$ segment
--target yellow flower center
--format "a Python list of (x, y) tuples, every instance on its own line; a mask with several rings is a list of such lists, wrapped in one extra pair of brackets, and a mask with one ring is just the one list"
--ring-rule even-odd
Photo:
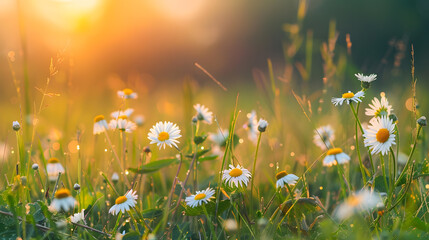
[(94, 120), (95, 123), (101, 121), (105, 119), (103, 115), (99, 115), (95, 117)]
[(327, 155), (335, 155), (343, 152), (341, 148), (331, 148), (333, 149), (329, 149), (327, 153)]
[(231, 170), (229, 174), (231, 177), (237, 177), (242, 175), (242, 170), (238, 168), (235, 168)]
[(195, 195), (194, 200), (200, 200), (205, 198), (206, 196), (206, 194), (202, 193), (198, 193), (200, 194)]
[(115, 204), (121, 204), (127, 201), (127, 197), (125, 196), (121, 196), (119, 197), (115, 200)]
[(71, 196), (71, 194), (69, 190), (64, 188), (62, 189), (57, 190), (55, 194), (55, 198), (60, 199), (61, 199)]
[(387, 141), (389, 139), (390, 133), (386, 128), (382, 128), (377, 132), (376, 136), (376, 140), (379, 142), (383, 143)]
[(287, 175), (287, 172), (286, 171), (282, 171), (276, 174), (276, 179), (278, 180), (282, 178)]
[(352, 196), (347, 199), (347, 203), (348, 205), (353, 207), (358, 206), (361, 202), (362, 199), (360, 197)]
[(126, 120), (129, 118), (125, 115), (121, 115), (117, 118), (120, 119)]
[(169, 133), (165, 132), (161, 132), (160, 134), (159, 132), (158, 139), (160, 141), (165, 141), (169, 139), (170, 138)]
[(54, 164), (55, 163), (59, 163), (59, 160), (56, 158), (50, 158), (48, 161), (48, 163)]
[(123, 89), (123, 93), (126, 95), (130, 95), (134, 92), (130, 89), (128, 88), (124, 88), (126, 89)]
[(354, 93), (350, 92), (342, 94), (342, 98), (350, 98), (354, 97)]

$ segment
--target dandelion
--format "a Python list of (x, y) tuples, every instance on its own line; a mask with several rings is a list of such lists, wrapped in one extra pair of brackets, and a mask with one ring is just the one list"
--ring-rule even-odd
[(85, 222), (84, 221), (85, 217), (85, 212), (84, 214), (85, 209), (82, 209), (82, 211), (78, 213), (73, 214), (75, 215), (70, 216), (70, 219), (72, 223), (77, 223), (81, 221)]
[(101, 133), (105, 131), (108, 129), (108, 125), (106, 120), (105, 119), (103, 115), (99, 115), (94, 118), (93, 134), (96, 135)]
[(348, 162), (349, 162), (350, 158), (347, 154), (343, 152), (341, 148), (332, 148), (327, 151), (327, 154), (323, 161), (323, 165), (328, 167), (339, 164), (344, 164)]
[(137, 93), (133, 92), (134, 91), (128, 88), (123, 89), (122, 91), (118, 91), (117, 93), (120, 98), (129, 99), (137, 99), (138, 96)]
[(213, 113), (209, 111), (210, 110), (203, 105), (197, 104), (193, 106), (195, 107), (194, 108), (197, 112), (196, 118), (200, 121), (202, 121), (208, 124), (210, 124), (212, 123)]
[(248, 129), (248, 136), (249, 140), (250, 140), (256, 144), (258, 131), (258, 122), (257, 118), (256, 111), (252, 110), (250, 114), (249, 112), (247, 115), (248, 120), (246, 124), (243, 126), (247, 131)]
[(196, 207), (203, 204), (204, 203), (208, 203), (212, 197), (213, 199), (214, 197), (215, 191), (212, 189), (208, 187), (207, 189), (200, 191), (196, 191), (196, 194), (188, 197), (186, 197), (185, 201), (187, 205), (188, 206), (192, 207)]
[(123, 111), (116, 111), (111, 113), (111, 117), (115, 119), (116, 119), (120, 116), (123, 116), (124, 115), (128, 117), (129, 118), (134, 111), (134, 109), (130, 108), (127, 109)]
[(121, 115), (116, 119), (112, 119), (109, 124), (110, 129), (119, 129), (120, 131), (124, 131), (130, 133), (136, 129), (137, 127), (135, 123), (131, 121), (129, 121), (127, 116), (125, 115)]
[(178, 148), (176, 143), (180, 143), (177, 139), (181, 137), (180, 132), (180, 131), (177, 125), (170, 122), (164, 121), (166, 122), (159, 122), (151, 128), (149, 133), (148, 135), (148, 139), (151, 140), (150, 144), (156, 143), (160, 150), (163, 146), (164, 150), (166, 145), (172, 147), (172, 145), (177, 148)]
[(335, 106), (342, 105), (344, 101), (348, 104), (352, 101), (356, 102), (360, 102), (363, 101), (359, 98), (364, 97), (364, 92), (362, 91), (360, 91), (355, 94), (353, 92), (349, 91), (346, 93), (342, 94), (342, 97), (340, 98), (332, 98), (331, 101)]
[(56, 158), (51, 158), (48, 160), (47, 167), (46, 165), (47, 169), (48, 177), (50, 181), (56, 181), (60, 172), (64, 174), (65, 170), (63, 166), (61, 165), (60, 161)]
[(375, 96), (373, 100), (372, 99), (372, 104), (368, 104), (370, 108), (366, 108), (365, 111), (365, 115), (370, 116), (371, 116), (374, 118), (383, 117), (381, 116), (386, 116), (386, 117), (390, 115), (392, 110), (393, 110), (391, 105), (389, 105), (389, 104), (386, 97), (382, 95), (381, 100), (378, 100)]
[(384, 155), (388, 154), (389, 149), (395, 142), (395, 135), (394, 133), (395, 125), (387, 116), (383, 116), (380, 118), (373, 118), (370, 122), (371, 125), (365, 130), (364, 137), (364, 143), (366, 147), (370, 147), (372, 149), (371, 153), (376, 154), (380, 152)]
[(115, 201), (115, 205), (113, 206), (109, 209), (109, 213), (116, 215), (120, 212), (125, 213), (125, 211), (129, 211), (131, 207), (132, 208), (133, 208), (137, 202), (136, 200), (138, 197), (136, 193), (136, 191), (134, 191), (131, 189), (123, 196), (118, 197)]
[(331, 143), (335, 138), (334, 131), (329, 124), (325, 126), (322, 126), (318, 128), (317, 129), (314, 133), (313, 140), (314, 143), (323, 150), (327, 150), (326, 149), (331, 147)]
[(265, 132), (268, 125), (268, 122), (265, 120), (261, 118), (258, 123), (258, 127), (257, 127), (259, 132)]
[(377, 76), (376, 74), (371, 74), (367, 76), (366, 76), (361, 73), (357, 73), (359, 74), (355, 74), (355, 75), (359, 81), (364, 82), (370, 83), (376, 80)]
[(231, 164), (229, 165), (230, 169), (224, 170), (222, 179), (225, 181), (225, 184), (229, 184), (230, 187), (239, 187), (243, 186), (243, 187), (247, 186), (248, 183), (250, 179), (251, 175), (250, 171), (249, 171), (238, 164), (237, 167), (233, 167), (235, 166)]
[(286, 184), (290, 185), (294, 185), (296, 184), (299, 177), (293, 174), (287, 174), (287, 172), (286, 171), (282, 171), (276, 174), (277, 183), (276, 181), (276, 187), (279, 188), (279, 187), (281, 188), (286, 186)]
[(55, 193), (55, 197), (50, 205), (52, 210), (59, 211), (63, 210), (66, 211), (66, 212), (74, 208), (75, 200), (72, 196), (69, 190), (65, 188), (64, 188), (57, 190)]
[(343, 220), (348, 218), (354, 214), (361, 212), (368, 211), (376, 207), (383, 207), (384, 205), (380, 196), (378, 193), (372, 192), (367, 190), (363, 190), (353, 195), (348, 198), (336, 209), (335, 214), (336, 217)]

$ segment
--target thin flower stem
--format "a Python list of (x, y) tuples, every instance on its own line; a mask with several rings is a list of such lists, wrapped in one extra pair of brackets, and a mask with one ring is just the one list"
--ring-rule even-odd
[(59, 181), (62, 173), (60, 172), (59, 171), (58, 175), (54, 188), (51, 199), (51, 203), (52, 202), (55, 196), (56, 191), (58, 187)]
[(343, 177), (343, 172), (341, 168), (342, 168), (338, 163), (336, 164), (337, 168), (339, 177), (342, 178), (342, 182), (340, 179), (341, 189), (341, 191), (345, 200), (347, 198), (346, 191), (345, 183), (346, 181), (344, 175)]
[[(358, 127), (358, 124), (356, 120), (355, 127), (355, 134), (356, 150), (358, 155), (359, 163), (360, 168), (363, 182), (363, 184), (364, 186), (367, 182), (365, 170), (365, 167), (364, 167), (362, 162), (360, 150), (359, 145)], [(357, 109), (356, 110), (358, 114), (360, 103), (360, 101), (357, 105)], [(352, 105), (350, 105), (352, 107), (352, 111), (353, 109)]]
[(112, 235), (116, 235), (117, 230), (119, 225), (120, 220), (122, 216), (122, 214), (121, 210), (118, 214), (118, 215), (113, 231), (112, 230)]
[(210, 240), (213, 237), (211, 236), (215, 236), (215, 239), (217, 239), (217, 236), (215, 230), (214, 232), (213, 224), (211, 222), (209, 215), (205, 206), (205, 204), (202, 205), (204, 212), (204, 213), (207, 219), (207, 226), (208, 224), (211, 232), (211, 233), (209, 237)]
[(128, 211), (128, 215), (129, 213), (131, 220), (132, 218), (132, 220), (134, 224), (135, 230), (140, 236), (140, 232), (138, 227), (138, 223), (136, 219), (134, 217), (131, 211)]
[(111, 148), (114, 154), (115, 158), (116, 159), (118, 164), (120, 168), (122, 173), (124, 173), (124, 177), (126, 182), (127, 182), (127, 185), (131, 186), (127, 177), (125, 174), (124, 170), (121, 163), (118, 155), (114, 147), (113, 146), (109, 136), (107, 132), (107, 129), (105, 129), (104, 132), (109, 145)]
[(387, 181), (386, 170), (386, 168), (384, 158), (382, 154), (383, 153), (380, 153), (380, 157), (382, 172), (385, 185), (386, 191), (389, 189)]
[(255, 171), (257, 159), (258, 153), (259, 148), (262, 134), (262, 132), (260, 132), (258, 138), (256, 149), (255, 156), (253, 164), (251, 179), (251, 183), (250, 206), (250, 210), (252, 214), (254, 212), (253, 207), (253, 193), (254, 187)]
[(408, 168), (410, 163), (411, 163), (411, 159), (415, 150), (417, 143), (418, 137), (420, 133), (422, 127), (419, 124), (416, 136), (414, 140), (414, 143), (411, 151), (406, 164), (403, 169), (400, 175), (396, 181), (395, 184), (395, 186), (399, 186), (398, 185), (404, 176)]

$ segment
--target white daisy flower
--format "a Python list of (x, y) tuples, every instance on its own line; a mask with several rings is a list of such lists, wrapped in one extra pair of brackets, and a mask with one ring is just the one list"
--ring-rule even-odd
[(258, 122), (257, 118), (256, 111), (252, 110), (250, 114), (249, 112), (247, 115), (248, 120), (246, 124), (243, 126), (247, 131), (248, 129), (248, 137), (252, 142), (256, 144), (258, 135)]
[(332, 98), (331, 101), (335, 106), (342, 105), (344, 101), (348, 104), (352, 101), (356, 102), (360, 102), (363, 101), (359, 98), (364, 97), (364, 92), (362, 91), (360, 91), (355, 94), (353, 92), (349, 91), (346, 93), (342, 94), (342, 97), (340, 98)]
[(116, 215), (120, 212), (125, 213), (125, 211), (129, 211), (130, 209), (134, 207), (137, 202), (136, 200), (138, 197), (136, 193), (136, 191), (134, 191), (131, 189), (123, 196), (118, 197), (115, 201), (115, 205), (113, 206), (109, 209), (109, 213)]
[(127, 109), (123, 111), (116, 111), (111, 113), (111, 117), (115, 119), (119, 118), (119, 116), (127, 116), (129, 118), (134, 111), (134, 109), (130, 108)]
[(277, 188), (281, 188), (286, 186), (286, 182), (289, 185), (294, 185), (296, 184), (299, 177), (293, 174), (287, 174), (287, 172), (286, 171), (282, 171), (276, 174), (277, 183), (276, 181), (276, 186)]
[(50, 158), (48, 161), (47, 166), (47, 170), (49, 181), (56, 181), (60, 172), (63, 174), (65, 173), (65, 169), (64, 168), (61, 164), (59, 160), (56, 158)]
[(316, 129), (318, 130), (314, 132), (313, 141), (315, 144), (323, 150), (327, 150), (326, 149), (331, 147), (331, 143), (335, 138), (334, 131), (329, 124), (325, 126), (322, 126)]
[(117, 93), (120, 98), (131, 99), (137, 99), (138, 96), (137, 93), (133, 92), (134, 91), (128, 88), (123, 89), (122, 91), (118, 91)]
[(185, 201), (187, 205), (193, 208), (203, 204), (204, 203), (208, 203), (212, 197), (213, 199), (214, 197), (215, 192), (213, 189), (209, 188), (205, 189), (207, 190), (197, 191), (196, 190), (196, 194), (188, 197), (186, 197)]
[(214, 143), (219, 146), (225, 146), (227, 140), (229, 135), (229, 133), (227, 129), (222, 129), (221, 131), (219, 128), (216, 134), (212, 133), (209, 133), (209, 137), (208, 138)]
[(233, 167), (235, 166), (231, 164), (229, 165), (230, 169), (224, 170), (222, 179), (225, 181), (225, 184), (229, 184), (230, 187), (241, 187), (241, 186), (246, 187), (250, 179), (251, 175), (250, 171), (249, 171), (238, 164), (237, 167)]
[(77, 222), (81, 221), (85, 222), (85, 212), (84, 214), (85, 209), (82, 209), (82, 211), (78, 213), (73, 214), (75, 215), (70, 216), (70, 219), (72, 223), (79, 223)]
[(358, 80), (362, 82), (366, 82), (368, 83), (372, 82), (376, 80), (377, 76), (376, 74), (371, 74), (367, 76), (366, 76), (361, 73), (356, 74), (355, 75), (358, 79)]
[(206, 124), (211, 124), (212, 122), (213, 117), (213, 113), (209, 111), (210, 110), (203, 105), (197, 104), (193, 106), (195, 107), (193, 108), (197, 111), (197, 115), (196, 116), (199, 121), (202, 121), (208, 123)]
[(135, 123), (127, 119), (129, 118), (125, 115), (121, 115), (116, 119), (112, 119), (109, 124), (109, 128), (112, 129), (119, 129), (120, 131), (124, 131), (130, 133), (136, 129), (137, 127)]
[(167, 145), (171, 147), (174, 146), (177, 148), (177, 144), (175, 144), (180, 142), (177, 139), (181, 137), (180, 132), (180, 130), (177, 125), (170, 122), (164, 121), (166, 122), (159, 122), (151, 128), (149, 133), (148, 134), (148, 139), (151, 140), (150, 144), (156, 143), (160, 150), (163, 146), (164, 150), (166, 145)]
[(385, 207), (379, 193), (373, 192), (366, 190), (362, 190), (356, 194), (352, 195), (345, 200), (342, 204), (338, 206), (334, 213), (335, 217), (342, 220), (346, 219), (355, 214), (361, 212), (369, 211), (376, 207)]
[(55, 192), (55, 197), (50, 206), (52, 210), (59, 211), (63, 210), (67, 212), (68, 211), (71, 209), (73, 209), (75, 204), (75, 200), (71, 195), (70, 191), (67, 189), (63, 188), (58, 190)]
[(377, 118), (383, 116), (384, 116), (388, 117), (391, 113), (392, 109), (393, 111), (391, 104), (390, 106), (387, 99), (384, 95), (383, 97), (382, 95), (381, 100), (378, 100), (375, 96), (373, 100), (372, 99), (372, 104), (368, 104), (370, 108), (366, 108), (365, 111), (365, 115), (375, 117), (373, 118)]
[(376, 154), (380, 152), (384, 155), (388, 154), (389, 148), (393, 145), (391, 144), (395, 144), (395, 135), (394, 133), (395, 129), (395, 125), (392, 120), (385, 116), (380, 117), (382, 118), (373, 118), (370, 122), (371, 125), (364, 132), (364, 141), (365, 147), (369, 147), (372, 149), (371, 153)]
[(105, 119), (103, 115), (99, 115), (94, 118), (93, 134), (96, 135), (101, 133), (105, 131), (108, 129), (108, 125), (106, 120)]
[(350, 157), (345, 153), (343, 152), (341, 148), (332, 148), (327, 151), (327, 154), (323, 161), (323, 165), (328, 167), (339, 164), (344, 164), (350, 161)]

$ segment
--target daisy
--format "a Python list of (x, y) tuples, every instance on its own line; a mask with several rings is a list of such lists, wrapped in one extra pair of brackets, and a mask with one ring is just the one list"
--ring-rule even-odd
[(364, 92), (362, 91), (360, 91), (355, 94), (353, 92), (349, 91), (346, 93), (342, 94), (342, 97), (340, 98), (332, 98), (331, 101), (335, 106), (342, 105), (344, 101), (348, 104), (352, 101), (356, 102), (360, 102), (363, 101), (359, 98), (364, 97)]
[(289, 185), (295, 185), (298, 179), (300, 178), (293, 174), (287, 174), (287, 172), (286, 171), (282, 171), (276, 174), (277, 183), (276, 181), (276, 187), (279, 188), (279, 187), (281, 188), (286, 186), (286, 182)]
[(259, 132), (265, 132), (268, 125), (268, 122), (265, 120), (261, 118), (258, 123), (258, 127), (257, 128)]
[(137, 93), (133, 92), (134, 91), (128, 88), (123, 89), (122, 91), (118, 91), (117, 93), (120, 98), (131, 99), (137, 99), (138, 96)]
[(93, 134), (95, 135), (99, 134), (103, 132), (107, 129), (108, 129), (108, 125), (106, 120), (105, 119), (103, 115), (99, 115), (95, 117), (94, 120)]
[(347, 154), (343, 152), (341, 148), (332, 148), (327, 151), (327, 154), (323, 161), (323, 165), (328, 167), (339, 164), (344, 164), (348, 162), (349, 162), (350, 158)]
[(384, 116), (388, 117), (391, 113), (392, 109), (393, 110), (391, 105), (389, 105), (389, 104), (386, 97), (382, 95), (381, 100), (378, 100), (375, 96), (373, 100), (372, 99), (372, 104), (368, 104), (370, 108), (366, 108), (365, 111), (365, 115), (374, 117), (375, 118), (381, 117)]
[(138, 115), (134, 117), (134, 121), (137, 125), (138, 126), (140, 127), (144, 124), (145, 120), (144, 116), (142, 115)]
[(70, 191), (67, 189), (63, 188), (58, 190), (55, 192), (55, 197), (50, 206), (53, 210), (58, 211), (63, 210), (67, 212), (68, 211), (74, 208), (75, 200), (71, 195)]
[(115, 119), (116, 119), (120, 116), (126, 115), (124, 116), (130, 117), (130, 116), (134, 111), (134, 109), (130, 108), (129, 108), (123, 111), (116, 111), (111, 113), (111, 117)]
[(388, 154), (389, 149), (393, 144), (397, 144), (395, 142), (395, 136), (394, 132), (395, 128), (395, 124), (386, 116), (382, 116), (381, 118), (373, 118), (370, 122), (371, 125), (365, 130), (363, 135), (364, 137), (364, 143), (366, 147), (370, 147), (372, 149), (371, 153), (376, 154), (380, 152), (384, 155)]
[(109, 213), (116, 215), (120, 212), (125, 213), (125, 211), (129, 211), (131, 207), (132, 208), (133, 208), (137, 202), (136, 200), (138, 197), (136, 193), (136, 191), (134, 191), (131, 189), (123, 196), (118, 197), (115, 201), (115, 205), (110, 208)]
[(318, 127), (313, 137), (313, 142), (319, 147), (323, 150), (327, 150), (326, 149), (331, 147), (331, 140), (332, 142), (335, 138), (334, 131), (329, 124), (325, 126)]
[(70, 219), (72, 223), (79, 223), (77, 222), (81, 221), (85, 222), (85, 212), (84, 214), (85, 209), (82, 209), (82, 211), (78, 213), (73, 214), (75, 215), (70, 216)]
[(247, 186), (248, 183), (250, 179), (251, 175), (250, 171), (249, 171), (238, 164), (237, 167), (233, 167), (235, 166), (231, 164), (229, 165), (230, 169), (226, 170), (223, 171), (223, 176), (222, 178), (226, 185), (229, 181), (229, 186), (232, 187), (235, 185), (235, 187), (239, 187), (243, 186), (243, 187)]
[(246, 124), (243, 126), (247, 131), (248, 129), (248, 136), (249, 140), (250, 140), (256, 144), (258, 131), (258, 122), (257, 118), (256, 111), (252, 110), (250, 114), (249, 112), (247, 115), (248, 120)]
[(363, 190), (353, 195), (348, 198), (336, 209), (335, 213), (335, 217), (342, 220), (348, 218), (354, 214), (360, 212), (368, 211), (376, 207), (384, 207), (382, 200), (379, 193), (373, 192), (367, 190)]
[(208, 138), (214, 143), (218, 146), (225, 146), (226, 144), (226, 140), (228, 139), (229, 133), (227, 129), (223, 129), (221, 130), (219, 129), (217, 133), (209, 133), (209, 137)]
[(203, 105), (197, 104), (193, 106), (195, 107), (194, 108), (197, 112), (197, 116), (196, 116), (198, 120), (205, 122), (208, 124), (211, 124), (213, 116), (212, 115), (213, 113), (209, 111), (210, 110)]
[(208, 203), (213, 196), (215, 193), (216, 192), (212, 189), (208, 187), (206, 190), (198, 191), (196, 191), (196, 194), (188, 197), (186, 197), (185, 201), (188, 206), (192, 207), (196, 207), (203, 204), (204, 203)]
[(47, 167), (46, 165), (47, 169), (48, 177), (50, 181), (56, 181), (60, 172), (63, 174), (65, 171), (64, 167), (61, 164), (57, 158), (51, 158), (48, 160)]
[(148, 134), (148, 139), (151, 140), (150, 144), (156, 143), (160, 150), (163, 146), (164, 150), (166, 145), (172, 147), (172, 145), (177, 148), (178, 148), (176, 143), (180, 143), (177, 139), (181, 137), (180, 132), (180, 131), (177, 125), (170, 122), (164, 121), (166, 122), (160, 122), (156, 123), (156, 125), (151, 128), (149, 133)]
[(358, 80), (362, 82), (366, 82), (368, 83), (372, 82), (376, 80), (377, 76), (376, 74), (371, 74), (367, 76), (366, 76), (361, 73), (356, 74), (355, 75), (358, 79)]
[(128, 117), (125, 115), (121, 115), (116, 119), (112, 119), (109, 124), (110, 129), (119, 129), (119, 130), (131, 133), (133, 131), (137, 128), (136, 124), (133, 122), (128, 120)]

